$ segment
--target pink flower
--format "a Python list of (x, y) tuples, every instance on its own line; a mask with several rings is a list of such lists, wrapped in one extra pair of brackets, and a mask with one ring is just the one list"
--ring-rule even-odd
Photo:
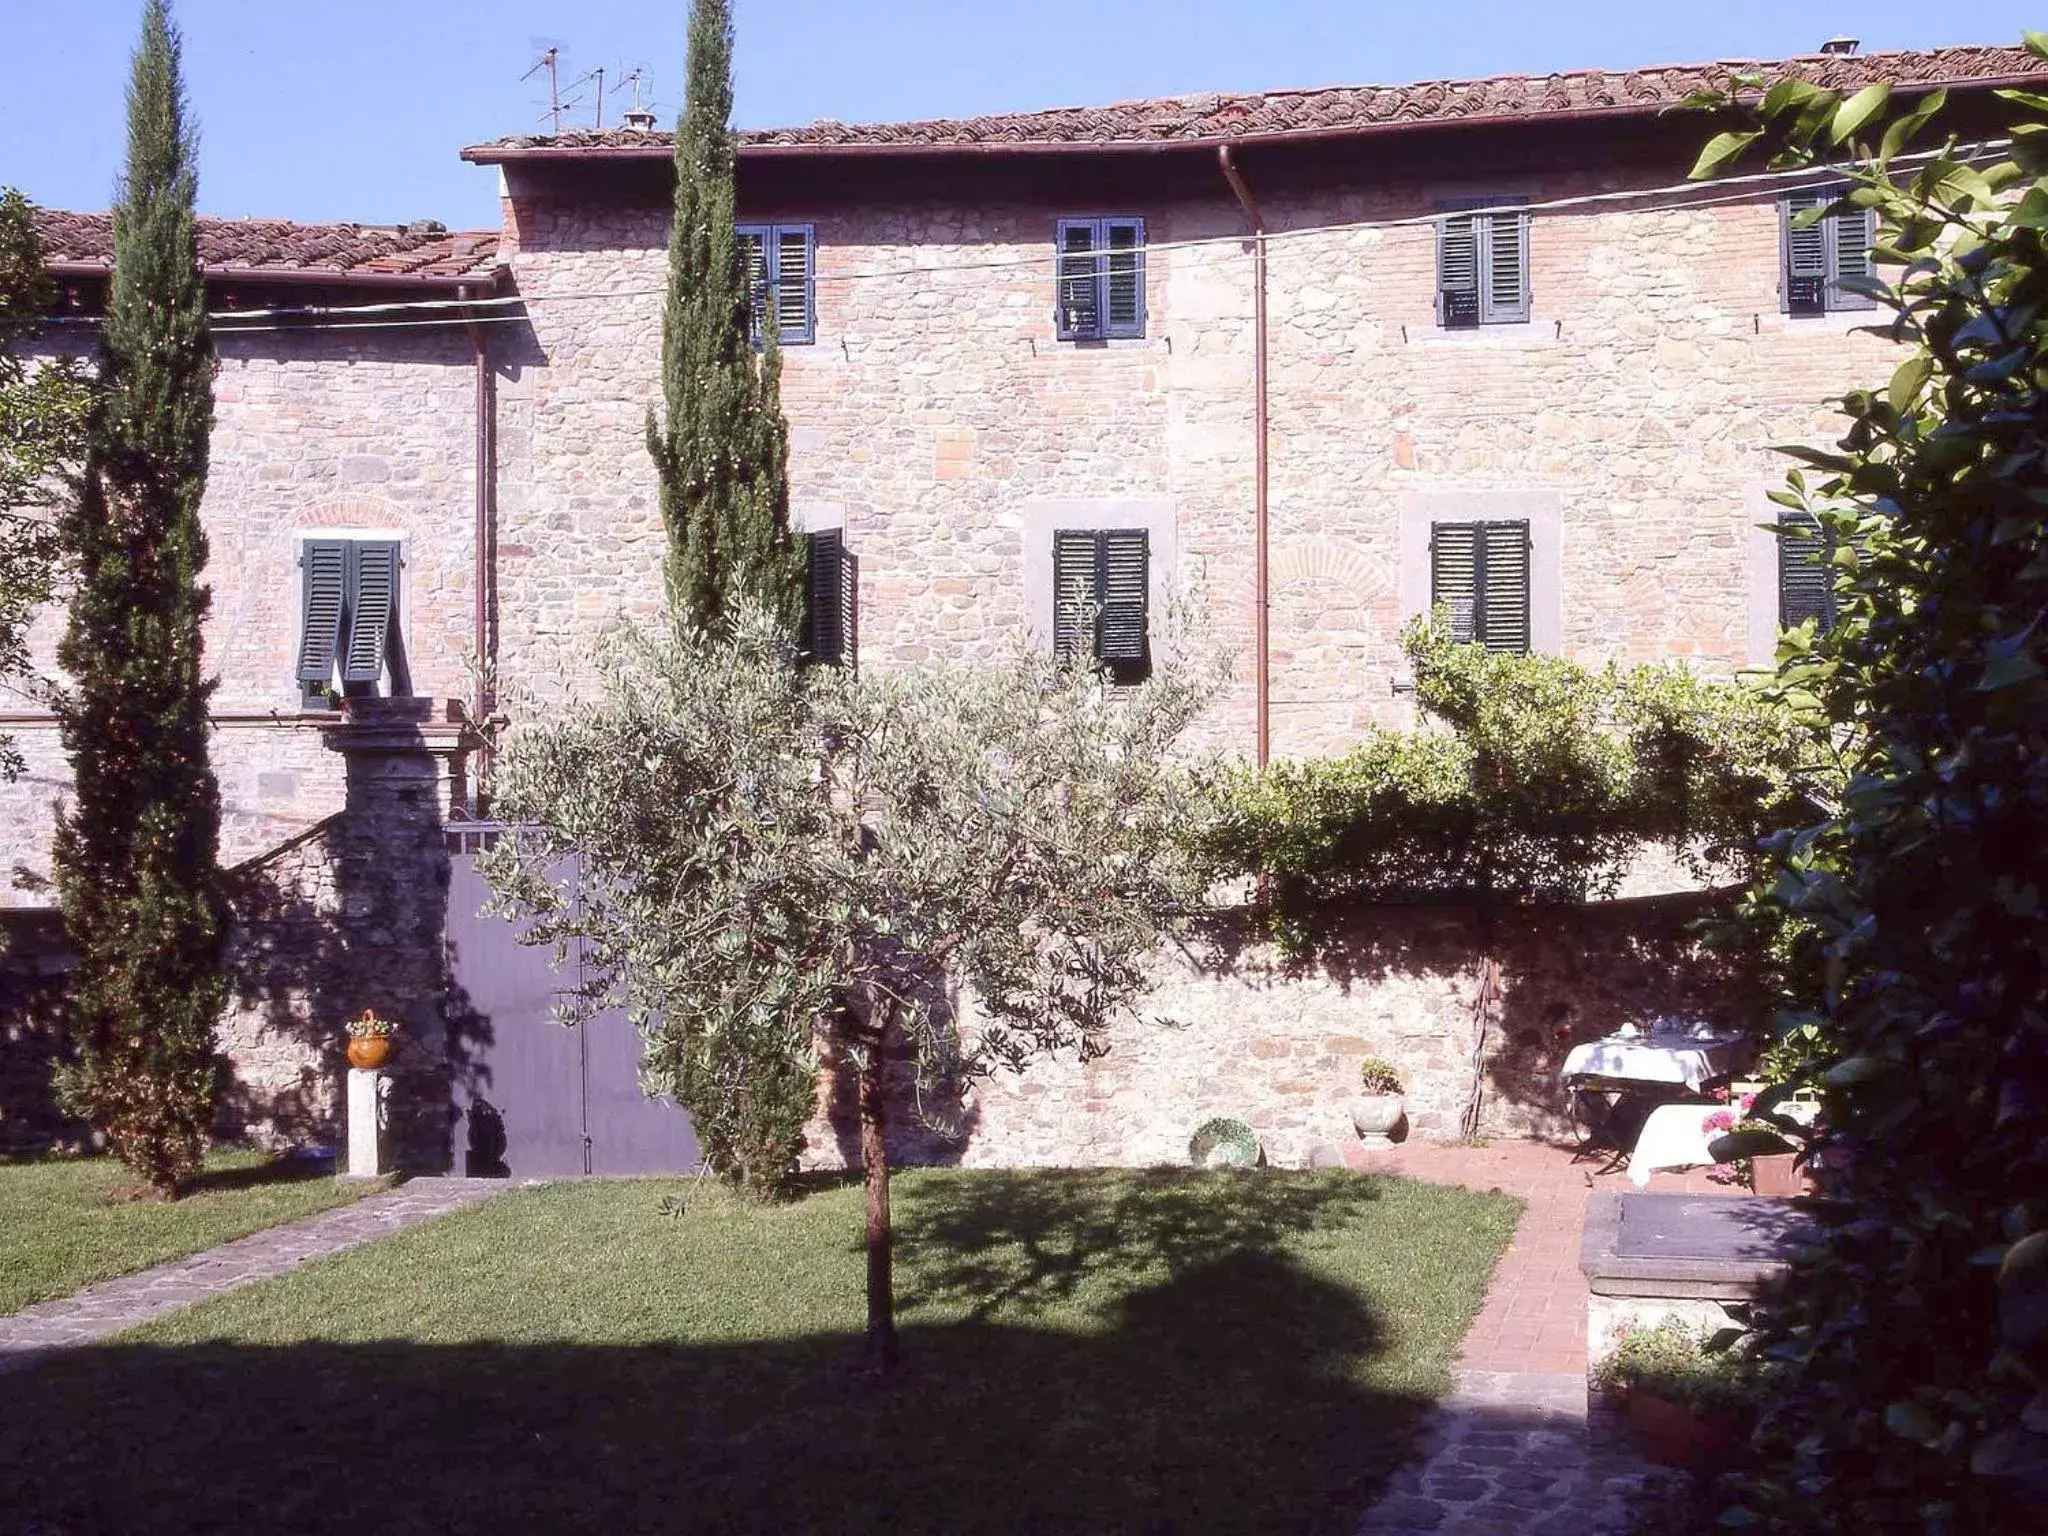
[(1743, 1113), (1747, 1114), (1752, 1110), (1758, 1096), (1756, 1093), (1750, 1093), (1742, 1096), (1739, 1102), (1739, 1107)]
[(1734, 1123), (1734, 1116), (1726, 1109), (1716, 1111), (1705, 1117), (1702, 1129), (1708, 1132), (1723, 1132), (1732, 1130)]
[(1716, 1102), (1727, 1103), (1730, 1098), (1730, 1090), (1724, 1086), (1713, 1089), (1711, 1095)]

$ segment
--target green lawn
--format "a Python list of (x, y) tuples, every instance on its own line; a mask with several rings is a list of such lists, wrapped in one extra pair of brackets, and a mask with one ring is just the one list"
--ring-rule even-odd
[(276, 1162), (254, 1152), (225, 1152), (210, 1156), (191, 1193), (173, 1204), (107, 1203), (107, 1192), (136, 1181), (119, 1163), (109, 1158), (0, 1160), (0, 1316), (41, 1300), (67, 1295), (94, 1282), (142, 1269), (349, 1201), (361, 1192), (329, 1177), (325, 1163)]
[(1514, 1199), (1344, 1173), (927, 1173), (897, 1181), (903, 1366), (881, 1387), (856, 1369), (861, 1321), (860, 1190), (828, 1183), (786, 1208), (744, 1209), (706, 1185), (665, 1181), (567, 1184), (520, 1192), (240, 1292), (105, 1345), (4, 1378), (0, 1474), (28, 1529), (49, 1533), (245, 1530), (406, 1533), (1034, 1533), (1348, 1532), (1396, 1465), (1448, 1371), (1520, 1208)]

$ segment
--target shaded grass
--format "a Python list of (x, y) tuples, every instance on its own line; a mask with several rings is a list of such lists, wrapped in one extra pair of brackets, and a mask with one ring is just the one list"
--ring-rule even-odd
[(660, 1180), (522, 1190), (6, 1379), (10, 1410), (0, 1421), (0, 1482), (41, 1532), (181, 1532), (223, 1528), (403, 1532), (1163, 1532), (1348, 1531), (1408, 1449), (1515, 1223), (1519, 1201), (1395, 1180), (1336, 1173), (924, 1173), (897, 1181), (904, 1366), (883, 1386), (859, 1371), (861, 1192), (830, 1186), (789, 1207), (744, 1208), (708, 1186)]
[(93, 1283), (187, 1256), (226, 1241), (351, 1201), (364, 1191), (332, 1179), (326, 1162), (278, 1160), (248, 1150), (213, 1153), (182, 1199), (172, 1203), (109, 1203), (108, 1193), (136, 1181), (117, 1160), (102, 1157), (0, 1160), (0, 1316), (39, 1301), (67, 1295)]

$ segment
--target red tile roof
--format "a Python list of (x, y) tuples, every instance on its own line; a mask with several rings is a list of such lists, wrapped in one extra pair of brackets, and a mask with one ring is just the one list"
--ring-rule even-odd
[[(1233, 95), (1210, 94), (951, 120), (855, 125), (824, 121), (806, 127), (744, 131), (740, 143), (751, 150), (944, 151), (992, 146), (1031, 149), (1157, 146), (1249, 139), (1333, 135), (1452, 122), (1516, 121), (1583, 114), (1648, 114), (1664, 109), (1703, 89), (1729, 89), (1739, 73), (1800, 77), (1828, 88), (1852, 88), (1883, 79), (1901, 87), (1991, 83), (2048, 75), (2048, 64), (2017, 47), (1971, 46), (1857, 55), (1811, 55), (1780, 61), (1728, 60), (1623, 71), (1581, 70), (1541, 76), (1517, 75), (1393, 86), (1334, 87)], [(510, 137), (464, 150), (464, 157), (483, 164), (528, 155), (633, 155), (667, 153), (673, 140), (667, 132), (608, 129)]]
[[(397, 279), (428, 283), (489, 276), (497, 264), (499, 231), (451, 232), (438, 223), (424, 222), (409, 225), (305, 224), (263, 219), (236, 220), (201, 217), (198, 221), (199, 259), (209, 275), (261, 281), (353, 282)], [(60, 272), (111, 268), (114, 253), (110, 215), (38, 209), (35, 219), (50, 262)]]

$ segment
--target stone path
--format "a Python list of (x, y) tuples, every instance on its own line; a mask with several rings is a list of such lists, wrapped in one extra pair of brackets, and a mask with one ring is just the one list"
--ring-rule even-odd
[(62, 1349), (80, 1346), (262, 1279), (288, 1272), (309, 1260), (334, 1254), (477, 1202), (509, 1187), (500, 1181), (418, 1177), (398, 1187), (292, 1223), (260, 1231), (195, 1255), (102, 1283), (68, 1297), (36, 1304), (0, 1319), (0, 1375)]
[[(1384, 1153), (1346, 1152), (1350, 1166), (1519, 1195), (1529, 1203), (1466, 1342), (1453, 1396), (1445, 1400), (1423, 1442), (1423, 1460), (1399, 1473), (1360, 1529), (1359, 1536), (1616, 1536), (1629, 1530), (1632, 1509), (1660, 1495), (1672, 1476), (1632, 1456), (1617, 1428), (1589, 1417), (1586, 1377), (1587, 1287), (1578, 1263), (1587, 1199), (1594, 1188), (1626, 1187), (1561, 1149), (1531, 1143), (1482, 1146), (1412, 1144)], [(1655, 1176), (1651, 1189), (1727, 1193), (1696, 1174)]]

